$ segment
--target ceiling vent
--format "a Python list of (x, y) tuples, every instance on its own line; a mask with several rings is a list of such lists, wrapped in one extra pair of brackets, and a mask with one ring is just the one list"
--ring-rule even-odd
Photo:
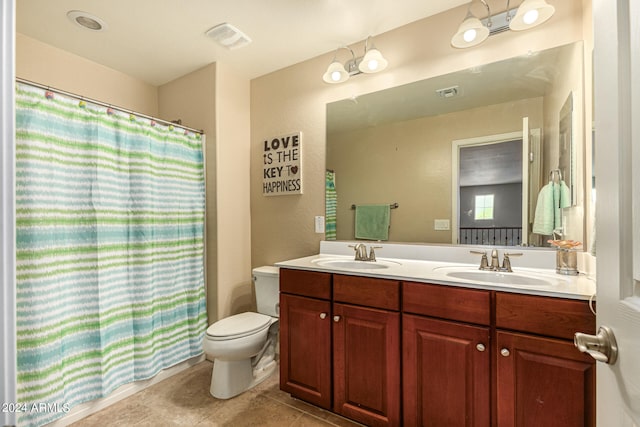
[(234, 50), (247, 45), (252, 41), (247, 35), (232, 25), (227, 23), (223, 23), (212, 28), (205, 33), (208, 36), (223, 46), (230, 50)]
[(439, 96), (443, 98), (451, 98), (457, 96), (460, 92), (459, 86), (453, 86), (447, 88), (437, 89), (436, 91)]

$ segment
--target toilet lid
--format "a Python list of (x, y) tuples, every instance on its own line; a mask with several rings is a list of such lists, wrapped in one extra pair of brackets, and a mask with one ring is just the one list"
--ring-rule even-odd
[(253, 312), (245, 312), (222, 319), (209, 326), (206, 332), (208, 337), (215, 339), (225, 339), (238, 338), (253, 334), (269, 326), (271, 322), (272, 318), (269, 316)]

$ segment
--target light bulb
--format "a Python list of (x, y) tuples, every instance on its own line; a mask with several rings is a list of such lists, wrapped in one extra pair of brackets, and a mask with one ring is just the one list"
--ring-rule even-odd
[(526, 12), (523, 17), (523, 22), (528, 25), (530, 25), (534, 23), (538, 20), (539, 14), (538, 10), (537, 9), (533, 9)]
[(373, 59), (368, 62), (367, 66), (369, 70), (374, 71), (377, 69), (379, 64), (377, 60)]
[(335, 82), (336, 82), (340, 81), (341, 77), (341, 73), (338, 71), (333, 71), (331, 74), (331, 79)]
[(474, 29), (470, 29), (466, 31), (465, 31), (463, 35), (463, 38), (465, 42), (471, 42), (476, 39), (477, 33), (478, 32)]

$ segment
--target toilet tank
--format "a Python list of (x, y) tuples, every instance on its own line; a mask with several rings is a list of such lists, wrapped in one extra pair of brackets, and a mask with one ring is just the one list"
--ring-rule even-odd
[(279, 317), (279, 268), (274, 266), (263, 266), (252, 269), (252, 272), (255, 289), (257, 306), (257, 312), (274, 317)]

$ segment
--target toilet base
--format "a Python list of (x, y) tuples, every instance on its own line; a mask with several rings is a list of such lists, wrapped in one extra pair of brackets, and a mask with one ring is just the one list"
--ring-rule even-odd
[(236, 396), (254, 387), (262, 382), (277, 370), (277, 362), (274, 360), (264, 366), (260, 366), (254, 369), (252, 366), (252, 359), (242, 360), (223, 360), (215, 359), (213, 369), (210, 392), (213, 397), (220, 399), (228, 399)]

